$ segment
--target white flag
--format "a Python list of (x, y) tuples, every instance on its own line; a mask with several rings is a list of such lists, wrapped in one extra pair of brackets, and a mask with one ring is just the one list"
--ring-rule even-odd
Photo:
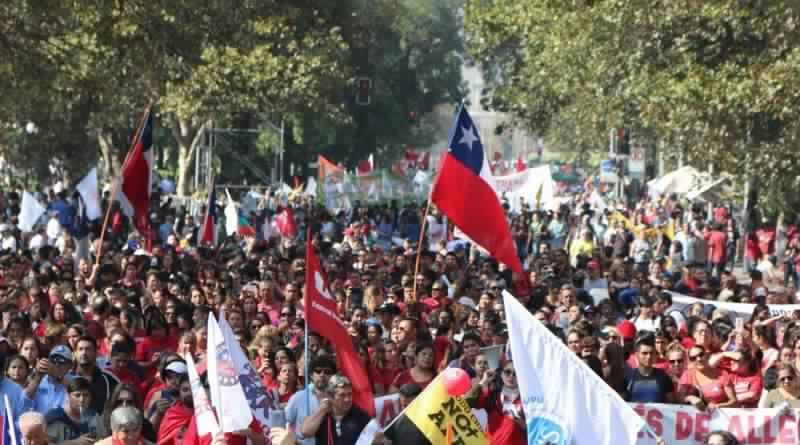
[(33, 227), (41, 216), (47, 209), (30, 193), (24, 190), (19, 217), (18, 228), (23, 232), (32, 232)]
[(100, 218), (102, 214), (100, 203), (100, 199), (97, 174), (97, 168), (95, 167), (77, 184), (76, 189), (82, 197), (86, 207), (86, 216), (90, 221)]
[(547, 443), (558, 445), (632, 445), (636, 443), (638, 433), (644, 425), (643, 419), (614, 391), (559, 339), (553, 334), (508, 292), (504, 290), (503, 294), (512, 358), (516, 372), (526, 418), (528, 443), (532, 444)]
[(313, 177), (309, 177), (306, 186), (305, 194), (307, 195), (316, 197), (317, 195), (317, 187), (318, 187), (316, 179)]
[(220, 430), (216, 416), (212, 408), (206, 391), (202, 384), (193, 359), (191, 353), (187, 353), (184, 357), (187, 365), (190, 384), (192, 392), (193, 403), (199, 437), (207, 435), (215, 436)]
[(253, 418), (251, 410), (245, 408), (248, 404), (237, 372), (232, 360), (229, 345), (226, 341), (213, 314), (209, 314), (207, 341), (207, 369), (212, 405), (216, 409), (222, 432), (228, 433), (243, 430), (249, 428)]
[(269, 413), (270, 409), (277, 409), (278, 407), (270, 392), (266, 390), (260, 376), (253, 367), (236, 339), (232, 329), (226, 320), (224, 311), (220, 312), (219, 326), (226, 343), (229, 347), (230, 356), (233, 364), (234, 370), (238, 376), (246, 400), (246, 404), (240, 406), (249, 406), (253, 416), (266, 428), (269, 428)]
[(227, 235), (230, 236), (238, 233), (239, 227), (239, 216), (236, 207), (235, 203), (232, 198), (227, 188), (226, 189), (227, 203), (224, 211), (226, 224), (225, 222)]

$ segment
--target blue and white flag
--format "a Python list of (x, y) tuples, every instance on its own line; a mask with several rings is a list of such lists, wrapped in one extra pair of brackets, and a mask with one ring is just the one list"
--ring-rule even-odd
[(253, 419), (251, 410), (247, 409), (248, 403), (237, 370), (234, 366), (231, 354), (231, 346), (239, 346), (235, 343), (229, 343), (223, 334), (213, 314), (209, 314), (208, 322), (207, 355), (207, 365), (208, 379), (212, 405), (216, 410), (222, 432), (228, 433), (248, 429)]
[(232, 363), (237, 374), (243, 391), (253, 415), (266, 429), (270, 427), (269, 418), (269, 410), (279, 408), (277, 402), (270, 391), (266, 390), (264, 386), (261, 378), (255, 369), (251, 364), (235, 337), (233, 330), (226, 320), (224, 310), (220, 310), (219, 326), (226, 343), (229, 346)]
[(632, 445), (636, 443), (638, 434), (644, 425), (643, 419), (614, 391), (577, 356), (573, 353), (520, 303), (509, 293), (504, 291), (503, 295), (511, 349), (524, 409), (529, 445), (551, 444), (556, 445)]

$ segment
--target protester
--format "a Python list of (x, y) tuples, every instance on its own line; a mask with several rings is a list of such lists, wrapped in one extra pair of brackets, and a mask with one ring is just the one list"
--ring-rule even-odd
[(142, 437), (142, 427), (143, 417), (140, 411), (135, 408), (127, 406), (117, 407), (111, 414), (110, 419), (111, 429), (112, 433), (110, 437), (97, 442), (99, 445), (110, 445), (114, 444), (123, 445), (153, 445), (153, 443), (147, 440)]
[(352, 403), (352, 385), (346, 377), (336, 375), (331, 378), (327, 390), (327, 397), (321, 400), (317, 409), (312, 415), (305, 418), (301, 429), (303, 437), (315, 437), (316, 442), (322, 444), (347, 445), (355, 445), (363, 429), (370, 420), (370, 416), (358, 407)]

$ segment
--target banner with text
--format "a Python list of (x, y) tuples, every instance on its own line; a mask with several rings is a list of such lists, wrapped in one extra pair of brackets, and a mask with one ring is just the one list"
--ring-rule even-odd
[[(696, 303), (711, 304), (717, 308), (725, 310), (729, 312), (731, 317), (741, 317), (746, 319), (750, 318), (756, 305), (748, 303), (737, 303), (706, 300), (696, 298), (674, 292), (670, 292), (672, 296), (673, 302), (671, 309), (676, 309), (682, 311), (686, 308)], [(800, 310), (800, 304), (785, 304), (783, 305), (769, 305), (770, 312), (772, 316), (785, 315), (789, 316), (795, 311)]]
[[(800, 410), (762, 409), (718, 409), (712, 412), (699, 411), (690, 406), (682, 405), (650, 404), (632, 404), (633, 409), (642, 416), (653, 431), (665, 440), (668, 445), (701, 445), (709, 432), (721, 430), (730, 432), (739, 439), (741, 445), (794, 445), (799, 444), (798, 425)], [(656, 440), (642, 431), (636, 445), (656, 445)]]

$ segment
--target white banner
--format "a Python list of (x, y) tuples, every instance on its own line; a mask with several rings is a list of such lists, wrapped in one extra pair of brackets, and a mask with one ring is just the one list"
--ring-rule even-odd
[[(782, 413), (780, 409), (718, 409), (710, 413), (699, 411), (688, 405), (646, 404), (631, 404), (635, 411), (644, 418), (653, 431), (665, 440), (668, 445), (701, 445), (709, 432), (720, 430), (730, 432), (739, 439), (741, 445), (795, 445), (800, 443), (798, 432), (798, 417), (800, 410)], [(636, 445), (656, 445), (655, 439), (642, 432)]]
[(555, 210), (557, 207), (557, 202), (554, 198), (554, 185), (548, 164), (540, 167), (526, 169), (521, 172), (503, 176), (494, 176), (492, 185), (497, 194), (501, 196), (505, 195), (512, 210), (517, 211), (521, 210), (520, 199), (529, 204), (532, 209), (536, 204), (536, 197), (541, 188), (540, 208)]
[[(756, 305), (749, 303), (741, 303), (723, 302), (711, 300), (705, 300), (692, 297), (673, 292), (670, 292), (672, 296), (673, 302), (671, 309), (676, 309), (682, 311), (687, 307), (696, 303), (711, 304), (719, 309), (723, 309), (729, 312), (732, 317), (741, 317), (746, 319), (750, 318)], [(795, 311), (800, 309), (800, 304), (787, 304), (785, 305), (769, 305), (770, 314), (774, 316), (781, 315), (790, 315)]]

